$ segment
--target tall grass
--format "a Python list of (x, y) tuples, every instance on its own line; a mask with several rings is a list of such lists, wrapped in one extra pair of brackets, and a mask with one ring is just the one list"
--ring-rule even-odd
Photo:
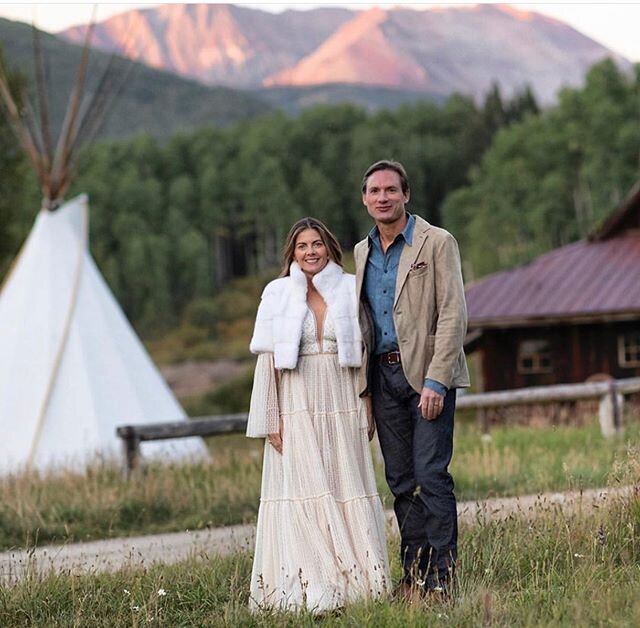
[(124, 478), (121, 468), (112, 463), (97, 464), (83, 473), (67, 471), (46, 475), (35, 473), (0, 478), (0, 547), (27, 546), (49, 542), (79, 541), (91, 539), (220, 526), (251, 521), (255, 516), (259, 499), (262, 448), (261, 443), (222, 435), (211, 445), (213, 462), (206, 464), (150, 464), (139, 474), (129, 479)]
[[(27, 474), (0, 478), (0, 547), (30, 546), (36, 543), (75, 541), (244, 523), (254, 520), (258, 508), (263, 442), (237, 435), (211, 438), (212, 463), (189, 465), (152, 465), (131, 480), (124, 479), (120, 468), (107, 464), (97, 464), (85, 473), (63, 472), (52, 475)], [(625, 457), (626, 447), (640, 443), (640, 425), (629, 424), (625, 440), (603, 441), (596, 424), (584, 427), (533, 428), (515, 427), (494, 429), (490, 440), (483, 436), (474, 424), (460, 423), (457, 427), (452, 468), (459, 500), (605, 485), (608, 476)], [(382, 467), (377, 465), (378, 484), (386, 507), (392, 506)]]
[[(317, 618), (309, 614), (270, 613), (254, 616), (247, 611), (250, 556), (244, 553), (225, 558), (196, 557), (184, 563), (148, 569), (126, 569), (116, 573), (80, 576), (34, 574), (14, 586), (0, 589), (0, 626), (321, 626), (453, 626), (460, 627), (491, 626), (527, 627), (550, 626), (636, 626), (640, 617), (640, 496), (637, 492), (629, 498), (619, 498), (590, 514), (565, 515), (561, 510), (542, 501), (534, 519), (525, 520), (514, 517), (501, 521), (480, 521), (474, 526), (461, 526), (457, 593), (452, 603), (437, 602), (425, 607), (387, 600), (354, 604), (340, 612)], [(640, 483), (640, 469), (636, 451), (619, 467), (619, 481)], [(391, 539), (392, 575), (398, 579), (397, 540)]]
[(456, 484), (456, 493), (459, 499), (476, 499), (486, 497), (516, 495), (546, 491), (571, 490), (605, 485), (609, 474), (617, 460), (625, 460), (627, 448), (640, 443), (640, 425), (637, 421), (627, 424), (625, 437), (607, 440), (602, 437), (598, 423), (594, 421), (582, 427), (563, 426), (541, 427), (518, 426), (494, 428), (489, 434), (482, 434), (474, 423), (459, 423), (456, 427), (454, 454), (451, 468)]

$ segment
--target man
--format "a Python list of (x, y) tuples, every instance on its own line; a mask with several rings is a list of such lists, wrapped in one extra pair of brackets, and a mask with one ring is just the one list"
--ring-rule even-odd
[(463, 342), (466, 331), (466, 307), (458, 246), (451, 234), (406, 211), (410, 190), (405, 169), (400, 163), (386, 160), (374, 163), (365, 172), (362, 183), (362, 200), (375, 224), (368, 236), (355, 247), (357, 293), (361, 304), (361, 324), (366, 348), (360, 395), (372, 397), (373, 411), (385, 464), (386, 479), (394, 496), (394, 508), (401, 534), (401, 553), (404, 575), (398, 591), (404, 597), (441, 592), (448, 593), (457, 556), (457, 514), (453, 480), (448, 471), (453, 445), (453, 428), (456, 388), (469, 386), (469, 377), (463, 350)]

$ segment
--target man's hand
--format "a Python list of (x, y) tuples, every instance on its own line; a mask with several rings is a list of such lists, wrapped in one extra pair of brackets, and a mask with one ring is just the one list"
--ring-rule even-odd
[(438, 417), (443, 410), (444, 402), (444, 396), (427, 387), (423, 387), (418, 407), (421, 411), (422, 417), (428, 420), (432, 420)]
[(367, 432), (369, 441), (372, 440), (375, 433), (375, 422), (373, 412), (372, 400), (371, 396), (364, 396), (363, 398), (367, 414), (368, 427)]

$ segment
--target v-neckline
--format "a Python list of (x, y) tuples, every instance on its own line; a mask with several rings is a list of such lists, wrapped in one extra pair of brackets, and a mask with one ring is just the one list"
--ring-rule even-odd
[(315, 311), (307, 301), (307, 308), (311, 313), (313, 318), (315, 330), (315, 335), (318, 346), (321, 353), (323, 352), (323, 342), (324, 326), (326, 321), (327, 313), (327, 307), (325, 306), (324, 314), (322, 320), (322, 325), (319, 325), (318, 317)]

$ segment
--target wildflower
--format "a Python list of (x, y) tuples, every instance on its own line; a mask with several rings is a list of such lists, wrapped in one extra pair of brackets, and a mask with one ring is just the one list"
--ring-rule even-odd
[(137, 611), (136, 612), (140, 610), (140, 606), (136, 605), (134, 605), (131, 607), (133, 611)]
[(157, 595), (160, 597), (166, 596), (167, 594), (167, 593), (164, 588), (161, 588), (157, 591)]
[(578, 553), (574, 553), (574, 557), (579, 558), (583, 558), (586, 557), (582, 554)]
[(126, 595), (130, 595), (130, 591), (129, 590), (125, 588), (126, 589), (123, 589), (124, 594)]

